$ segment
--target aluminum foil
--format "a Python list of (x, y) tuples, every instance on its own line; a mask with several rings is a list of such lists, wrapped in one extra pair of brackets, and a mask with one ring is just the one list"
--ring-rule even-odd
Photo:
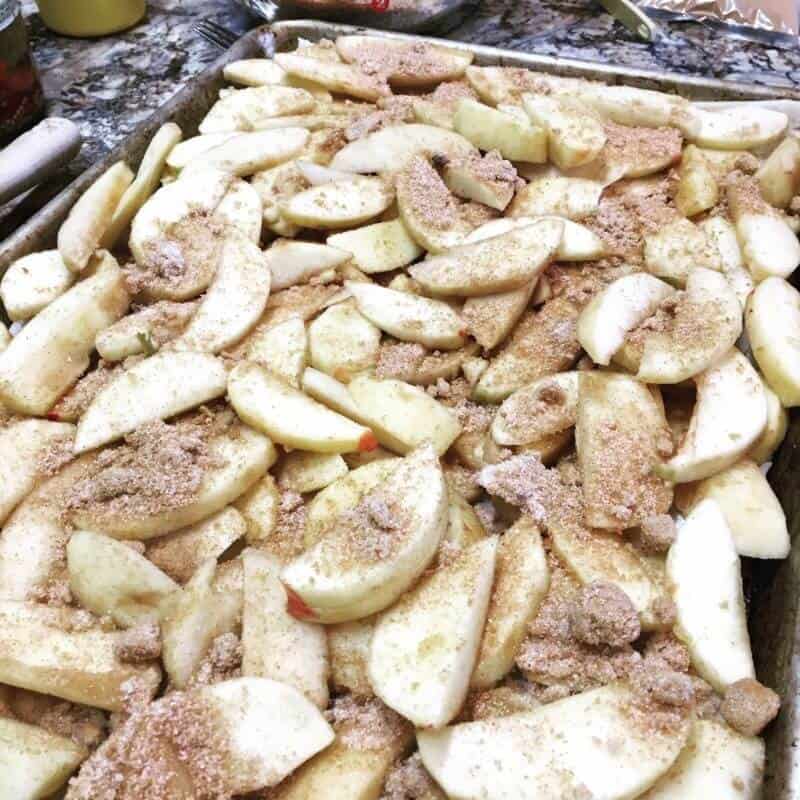
[(796, 0), (642, 0), (641, 5), (658, 11), (735, 26), (742, 32), (749, 30), (757, 34), (787, 37), (797, 37), (800, 33), (800, 3)]

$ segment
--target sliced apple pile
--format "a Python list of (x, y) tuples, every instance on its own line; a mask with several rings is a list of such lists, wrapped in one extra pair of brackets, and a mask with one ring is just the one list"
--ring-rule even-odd
[(22, 257), (10, 265), (0, 281), (0, 298), (11, 321), (22, 321), (30, 319), (70, 288), (76, 277), (67, 267), (60, 253), (56, 249)]
[(545, 705), (533, 711), (461, 724), (435, 731), (418, 731), (417, 738), (423, 763), (448, 796), (474, 800), (503, 800), (514, 797), (524, 797), (533, 786), (542, 800), (560, 800), (578, 792), (589, 792), (591, 796), (619, 800), (637, 797), (653, 785), (671, 766), (685, 745), (691, 726), (689, 718), (672, 727), (660, 729), (645, 724), (644, 719), (629, 713), (638, 701), (631, 690), (620, 685), (610, 685)]
[(254, 362), (243, 362), (235, 367), (229, 376), (228, 391), (231, 403), (239, 416), (246, 422), (263, 431), (275, 442), (315, 452), (345, 452), (362, 449), (371, 449), (378, 444), (370, 430), (324, 407)]
[(678, 535), (667, 557), (667, 571), (677, 611), (676, 633), (689, 649), (694, 669), (720, 693), (737, 680), (755, 677), (747, 623), (739, 559), (732, 534), (717, 503), (711, 498), (702, 501), (692, 510), (678, 530)]
[(778, 277), (770, 277), (760, 283), (750, 298), (745, 314), (746, 328), (753, 354), (772, 390), (777, 394), (784, 406), (789, 407), (800, 405), (800, 293), (786, 281)]
[(97, 334), (118, 320), (127, 311), (130, 301), (122, 272), (113, 257), (104, 252), (94, 274), (78, 283), (36, 315), (0, 354), (0, 401), (15, 411), (36, 416), (46, 414), (57, 400), (88, 367)]
[(738, 350), (733, 349), (722, 361), (695, 377), (697, 399), (688, 431), (677, 451), (668, 461), (655, 465), (656, 472), (666, 479), (678, 483), (682, 483), (709, 477), (736, 462), (758, 438), (767, 423), (767, 403), (762, 381), (749, 362)]
[(719, 273), (698, 267), (691, 271), (687, 280), (685, 294), (678, 301), (670, 326), (663, 332), (655, 332), (646, 337), (637, 377), (646, 383), (678, 383), (699, 373), (717, 363), (734, 345), (742, 331), (742, 315), (739, 300), (725, 277)]
[(339, 514), (336, 521), (319, 541), (285, 568), (282, 578), (289, 591), (290, 610), (296, 617), (328, 623), (362, 618), (388, 607), (410, 587), (430, 562), (446, 529), (447, 519), (447, 491), (438, 458), (429, 444), (408, 455), (388, 478), (365, 496), (356, 508)]
[(491, 597), (497, 546), (497, 538), (488, 538), (464, 550), (454, 562), (442, 567), (423, 581), (377, 620), (371, 643), (369, 677), (374, 690), (381, 699), (420, 728), (438, 728), (449, 723), (463, 704), (481, 643), (484, 625)]
[(82, 416), (76, 432), (74, 451), (79, 454), (120, 438), (145, 423), (157, 419), (167, 419), (223, 395), (227, 386), (227, 372), (221, 360), (212, 356), (197, 352), (162, 352), (142, 361), (122, 373), (97, 395)]
[(577, 336), (582, 346), (596, 364), (608, 365), (614, 355), (624, 343), (627, 334), (655, 312), (664, 300), (675, 292), (667, 283), (646, 273), (635, 273), (618, 279), (596, 294), (581, 312), (577, 326)]
[(427, 153), (442, 153), (450, 157), (463, 157), (479, 155), (477, 149), (459, 133), (430, 125), (419, 124), (388, 125), (377, 131), (350, 143), (337, 152), (329, 166), (334, 169), (358, 173), (384, 173), (402, 170), (415, 155)]
[(261, 123), (272, 118), (309, 112), (314, 109), (315, 101), (312, 95), (303, 89), (273, 85), (268, 85), (238, 90), (227, 90), (212, 107), (199, 126), (199, 133), (204, 134), (257, 130)]
[(91, 257), (100, 246), (102, 239), (111, 225), (115, 211), (123, 195), (133, 180), (133, 173), (124, 162), (117, 162), (95, 181), (73, 206), (69, 215), (59, 230), (57, 247), (65, 265), (74, 273), (80, 273), (86, 268)]

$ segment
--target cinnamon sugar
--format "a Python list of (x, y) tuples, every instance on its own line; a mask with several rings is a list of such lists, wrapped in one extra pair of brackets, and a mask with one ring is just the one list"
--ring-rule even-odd
[(100, 360), (95, 368), (86, 373), (66, 394), (61, 397), (51, 410), (48, 418), (56, 420), (76, 420), (80, 418), (98, 394), (110, 384), (125, 369), (122, 364), (108, 362)]
[(73, 450), (74, 444), (74, 435), (66, 435), (55, 438), (49, 442), (47, 446), (39, 455), (37, 460), (36, 471), (38, 475), (50, 477), (54, 475), (75, 458)]
[(440, 176), (427, 160), (421, 156), (416, 156), (410, 160), (405, 169), (398, 177), (397, 187), (398, 195), (407, 197), (407, 202), (414, 210), (415, 214), (425, 226), (438, 231), (445, 231), (457, 229), (463, 224), (458, 201), (450, 192)]
[(211, 685), (223, 681), (241, 677), (242, 653), (242, 645), (238, 636), (231, 631), (215, 638), (199, 666), (191, 678), (189, 684), (190, 688), (194, 688)]
[(201, 413), (173, 424), (156, 421), (147, 423), (126, 437), (123, 444), (102, 451), (91, 466), (89, 475), (75, 483), (67, 493), (65, 504), (66, 513), (89, 509), (97, 513), (107, 512), (128, 517), (150, 515), (184, 506), (192, 501), (211, 463), (207, 455), (210, 423)]
[(383, 793), (379, 800), (418, 800), (436, 788), (435, 783), (423, 764), (419, 753), (415, 753), (403, 761), (396, 763), (389, 772), (385, 781)]
[(137, 664), (150, 661), (160, 657), (162, 648), (161, 632), (157, 622), (144, 622), (119, 634), (114, 645), (114, 654), (120, 662)]
[(285, 563), (300, 555), (304, 549), (304, 538), (307, 516), (307, 511), (302, 495), (294, 491), (288, 490), (281, 490), (277, 513), (275, 528), (269, 538), (263, 543), (264, 547)]
[(419, 367), (426, 356), (427, 350), (421, 344), (415, 343), (384, 341), (380, 347), (376, 369), (376, 377), (383, 379), (388, 378), (406, 381), (412, 381)]
[(378, 750), (391, 746), (404, 734), (408, 724), (395, 712), (377, 698), (347, 694), (335, 698), (330, 708), (325, 713), (326, 718), (336, 731), (337, 739), (348, 748), (361, 751)]
[(337, 519), (336, 524), (338, 531), (346, 533), (348, 554), (358, 562), (375, 562), (390, 558), (403, 541), (407, 530), (408, 512), (392, 499), (388, 498), (378, 489), (369, 494), (355, 507), (342, 513)]
[(681, 159), (682, 135), (678, 129), (671, 127), (649, 128), (621, 125), (607, 121), (603, 124), (606, 140), (603, 152), (603, 158), (607, 164), (613, 165), (620, 164), (640, 169), (649, 165), (661, 165), (667, 158), (671, 164)]
[(425, 99), (450, 110), (455, 110), (462, 99), (468, 99), (477, 100), (478, 96), (472, 87), (465, 81), (447, 81), (439, 84), (434, 91), (425, 96)]

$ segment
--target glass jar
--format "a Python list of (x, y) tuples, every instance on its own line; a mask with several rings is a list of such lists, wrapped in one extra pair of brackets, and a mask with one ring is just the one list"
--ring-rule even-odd
[(146, 10), (146, 0), (36, 0), (43, 21), (48, 28), (60, 34), (77, 37), (91, 37), (102, 36), (124, 30), (135, 25), (144, 17)]
[(40, 84), (31, 57), (26, 27), (17, 0), (0, 0), (0, 146), (3, 146), (43, 116), (44, 100)]

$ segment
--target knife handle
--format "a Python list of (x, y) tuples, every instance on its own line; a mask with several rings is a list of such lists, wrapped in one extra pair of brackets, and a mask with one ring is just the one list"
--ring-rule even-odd
[(0, 151), (0, 205), (36, 185), (57, 169), (67, 163), (77, 154), (81, 144), (81, 136), (78, 126), (69, 120), (58, 118), (50, 118), (44, 120), (30, 130), (21, 135)]
[(658, 25), (639, 7), (631, 0), (600, 0), (601, 4), (611, 16), (644, 41), (652, 42), (656, 40), (660, 32)]

